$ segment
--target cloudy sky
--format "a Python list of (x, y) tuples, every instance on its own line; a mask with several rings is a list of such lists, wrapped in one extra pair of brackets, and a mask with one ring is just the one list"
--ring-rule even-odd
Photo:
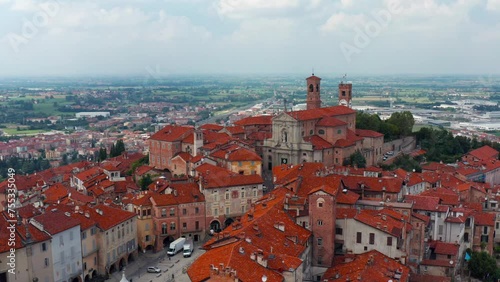
[(309, 73), (313, 67), (318, 75), (341, 73), (384, 74), (414, 73), (423, 74), (500, 74), (500, 0), (253, 0), (9, 0), (0, 0), (0, 76), (37, 75), (141, 75), (152, 71), (162, 75), (174, 74), (231, 73)]

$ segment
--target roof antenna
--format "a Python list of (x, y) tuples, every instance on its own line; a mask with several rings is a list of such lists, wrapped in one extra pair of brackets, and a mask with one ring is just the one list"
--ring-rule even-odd
[(312, 67), (312, 76), (314, 76), (314, 67)]

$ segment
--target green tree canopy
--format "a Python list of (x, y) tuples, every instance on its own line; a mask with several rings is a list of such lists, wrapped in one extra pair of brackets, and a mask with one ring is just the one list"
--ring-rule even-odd
[(500, 278), (500, 269), (497, 267), (495, 258), (489, 255), (487, 252), (482, 251), (480, 252), (472, 252), (471, 258), (468, 267), (470, 271), (471, 276), (482, 280), (483, 281), (497, 281), (498, 278)]
[(357, 150), (352, 154), (350, 155), (349, 159), (346, 160), (345, 164), (347, 165), (351, 165), (356, 166), (360, 168), (365, 168), (366, 166), (366, 160), (365, 158), (359, 150)]

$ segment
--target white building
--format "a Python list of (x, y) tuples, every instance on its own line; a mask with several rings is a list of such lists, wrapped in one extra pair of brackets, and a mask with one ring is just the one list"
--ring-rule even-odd
[(52, 255), (50, 259), (52, 263), (53, 275), (54, 282), (73, 281), (83, 281), (81, 241), (79, 221), (71, 217), (69, 213), (64, 213), (53, 208), (41, 215), (35, 217), (30, 220), (31, 225), (48, 234), (52, 237), (52, 243), (50, 244)]

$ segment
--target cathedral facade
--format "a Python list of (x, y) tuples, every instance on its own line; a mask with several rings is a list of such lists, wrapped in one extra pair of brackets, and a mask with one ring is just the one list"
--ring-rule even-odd
[(338, 92), (339, 106), (321, 107), (320, 82), (322, 78), (312, 75), (306, 79), (307, 84), (307, 110), (283, 112), (272, 118), (272, 137), (264, 140), (262, 148), (264, 169), (270, 170), (275, 166), (283, 164), (299, 164), (305, 162), (321, 162), (328, 166), (335, 165), (342, 165), (357, 149), (361, 152), (367, 161), (367, 165), (373, 165), (382, 160), (383, 134), (369, 130), (356, 130), (356, 112), (351, 109), (352, 91), (352, 84), (341, 82), (338, 86)]

